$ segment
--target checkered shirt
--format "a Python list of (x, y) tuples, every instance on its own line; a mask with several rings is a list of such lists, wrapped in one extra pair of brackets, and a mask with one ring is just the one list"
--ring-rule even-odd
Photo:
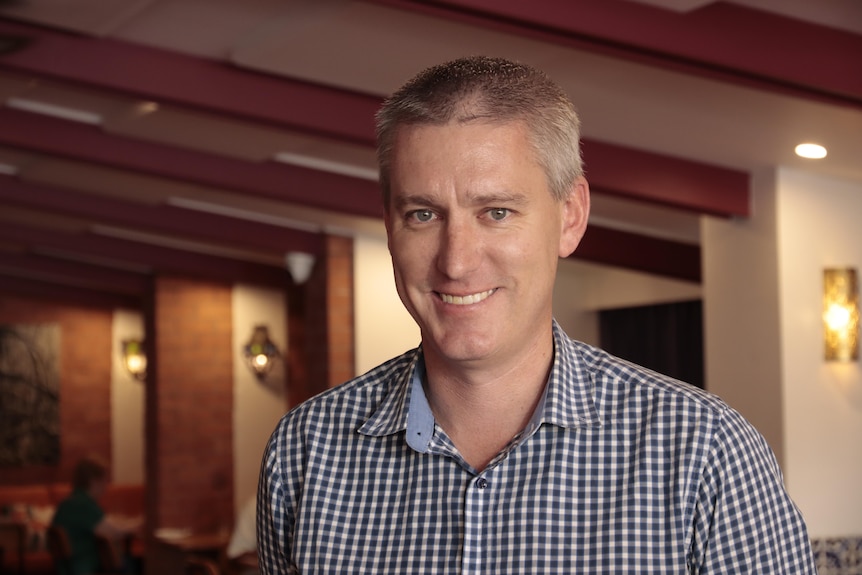
[(779, 466), (763, 438), (739, 414), (713, 395), (615, 358), (601, 350), (569, 339), (554, 321), (555, 358), (545, 394), (530, 423), (480, 474), (468, 465), (432, 416), (421, 384), (424, 373), (421, 349), (413, 350), (295, 408), (281, 420), (270, 439), (263, 458), (258, 499), (258, 546), (262, 574), (606, 574), (657, 573), (792, 575), (816, 573), (803, 517), (785, 491)]

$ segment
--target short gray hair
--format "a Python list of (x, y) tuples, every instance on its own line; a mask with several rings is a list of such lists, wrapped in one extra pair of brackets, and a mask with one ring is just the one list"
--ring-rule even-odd
[(481, 57), (468, 57), (441, 64), (422, 71), (386, 100), (376, 116), (377, 155), (384, 206), (388, 210), (391, 187), (391, 166), (397, 132), (400, 127), (414, 125), (444, 125), (452, 121), (463, 122), (475, 121), (500, 122), (522, 121), (526, 127), (537, 160), (544, 170), (552, 193), (559, 201), (566, 198), (573, 183), (583, 172), (580, 144), (580, 122), (573, 104), (562, 88), (541, 71), (529, 66), (501, 58)]

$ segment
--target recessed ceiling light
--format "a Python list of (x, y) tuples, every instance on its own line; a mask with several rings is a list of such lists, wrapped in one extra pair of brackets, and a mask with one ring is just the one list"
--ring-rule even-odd
[(158, 103), (151, 101), (144, 101), (138, 103), (135, 107), (135, 113), (140, 116), (148, 115), (158, 111), (159, 107)]
[(827, 156), (827, 149), (821, 145), (813, 143), (802, 143), (796, 146), (795, 151), (796, 154), (801, 157), (811, 159), (821, 159)]

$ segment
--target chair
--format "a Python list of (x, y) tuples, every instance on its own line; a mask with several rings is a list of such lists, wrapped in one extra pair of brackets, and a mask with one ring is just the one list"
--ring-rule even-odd
[(201, 556), (189, 555), (186, 559), (185, 575), (221, 575), (221, 573), (216, 562), (210, 559)]
[(62, 527), (51, 525), (47, 528), (46, 535), (46, 542), (48, 551), (59, 574), (64, 575), (72, 575), (72, 570), (71, 559), (72, 555), (71, 546), (66, 532)]
[(100, 574), (118, 574), (124, 572), (122, 559), (115, 542), (107, 537), (96, 534), (96, 544), (99, 557), (100, 569)]
[[(46, 541), (48, 551), (59, 575), (72, 575), (71, 559), (73, 554), (66, 530), (59, 526), (51, 525), (47, 528)], [(110, 575), (123, 573), (122, 562), (116, 548), (111, 540), (103, 536), (96, 535), (96, 540), (100, 563), (100, 571), (97, 575)]]

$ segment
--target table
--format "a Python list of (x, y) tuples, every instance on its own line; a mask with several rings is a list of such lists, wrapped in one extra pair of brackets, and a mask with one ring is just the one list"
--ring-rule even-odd
[(228, 563), (231, 568), (231, 572), (240, 574), (259, 573), (259, 567), (258, 556), (256, 552), (251, 553), (245, 553), (237, 557), (229, 559)]
[(163, 544), (168, 545), (187, 553), (199, 553), (208, 554), (217, 553), (226, 547), (230, 539), (230, 535), (225, 533), (218, 532), (216, 533), (190, 533), (186, 535), (178, 537), (155, 537)]
[(230, 533), (222, 532), (183, 532), (183, 530), (176, 530), (168, 536), (163, 535), (168, 530), (157, 530), (148, 543), (145, 566), (145, 575), (183, 575), (186, 558), (191, 555), (203, 556), (221, 563), (222, 555), (230, 539)]

